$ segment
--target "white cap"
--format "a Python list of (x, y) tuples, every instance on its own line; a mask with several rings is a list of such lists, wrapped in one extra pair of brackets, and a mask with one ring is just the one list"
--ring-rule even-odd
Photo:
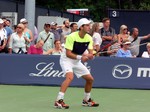
[(123, 43), (124, 45), (129, 44), (130, 44), (132, 43), (128, 41), (128, 42)]
[(24, 18), (22, 18), (20, 21), (20, 23), (22, 23), (29, 22)]
[(79, 20), (77, 24), (78, 26), (78, 30), (82, 25), (86, 24), (90, 24), (92, 22), (88, 20), (89, 19), (83, 18)]
[(4, 23), (4, 22), (0, 17), (0, 24)]
[(125, 45), (130, 44), (132, 43), (128, 41), (127, 41), (122, 43)]
[(58, 24), (55, 22), (51, 22), (50, 26), (51, 25), (53, 26), (56, 25)]

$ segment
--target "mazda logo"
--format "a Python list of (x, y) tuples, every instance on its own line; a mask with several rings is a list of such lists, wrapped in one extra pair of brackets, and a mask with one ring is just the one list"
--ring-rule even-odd
[(132, 69), (131, 66), (125, 64), (122, 64), (114, 66), (114, 68), (112, 70), (112, 74), (115, 78), (120, 79), (126, 79), (130, 77), (132, 73)]

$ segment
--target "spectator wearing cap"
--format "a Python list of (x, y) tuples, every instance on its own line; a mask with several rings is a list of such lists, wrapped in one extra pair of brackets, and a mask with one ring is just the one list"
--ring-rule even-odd
[(71, 33), (77, 31), (78, 28), (77, 23), (71, 23), (70, 25)]
[(128, 39), (124, 39), (122, 43), (122, 48), (120, 48), (117, 52), (116, 57), (132, 57), (131, 51), (129, 49), (131, 43)]
[(7, 35), (6, 31), (3, 26), (4, 25), (4, 21), (0, 18), (0, 53), (5, 53), (6, 52), (6, 48), (5, 48), (7, 41)]
[(43, 40), (44, 42), (43, 48), (44, 52), (46, 52), (50, 49), (54, 48), (54, 40), (55, 42), (54, 34), (51, 32), (50, 31), (51, 28), (50, 23), (49, 24), (48, 22), (44, 24), (44, 30), (39, 33), (38, 37), (37, 42), (40, 40)]
[(55, 22), (51, 22), (51, 31), (54, 35), (55, 40), (60, 40), (61, 34), (58, 32), (57, 27), (57, 23)]
[(23, 17), (20, 21), (20, 23), (21, 23), (25, 26), (24, 29), (24, 33), (27, 47), (27, 51), (29, 47), (30, 47), (31, 43), (33, 40), (33, 35), (31, 30), (29, 29), (28, 28), (28, 21), (24, 18)]

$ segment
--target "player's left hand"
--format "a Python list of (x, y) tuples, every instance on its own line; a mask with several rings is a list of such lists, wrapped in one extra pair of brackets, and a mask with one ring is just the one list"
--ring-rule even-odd
[(93, 54), (84, 54), (84, 56), (88, 57), (89, 60), (91, 60), (95, 57), (94, 56)]

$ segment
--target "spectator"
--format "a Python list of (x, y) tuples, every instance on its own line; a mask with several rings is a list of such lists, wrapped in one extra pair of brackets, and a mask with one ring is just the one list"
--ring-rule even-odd
[(71, 33), (77, 31), (78, 27), (76, 23), (71, 23), (70, 27), (71, 31)]
[(120, 43), (118, 43), (118, 36), (116, 35), (114, 35), (113, 39), (113, 43), (108, 47), (108, 51), (107, 52), (110, 56), (111, 57), (115, 57), (118, 50), (121, 48)]
[(98, 32), (100, 28), (99, 23), (97, 23), (97, 22), (93, 24), (92, 27), (91, 31), (91, 35), (93, 38), (93, 42), (94, 50), (97, 52), (101, 51), (100, 50), (100, 46), (102, 42), (102, 40), (101, 36)]
[(3, 26), (4, 24), (4, 22), (1, 18), (0, 20), (0, 53), (5, 53), (6, 51), (6, 50), (7, 36), (6, 31)]
[(10, 23), (11, 25), (10, 20), (7, 20), (4, 16), (2, 19), (4, 22), (4, 27), (7, 32), (7, 40), (9, 40), (10, 36), (13, 32), (11, 28), (10, 27)]
[(46, 52), (50, 49), (54, 48), (54, 42), (55, 38), (54, 40), (54, 35), (51, 31), (50, 33), (50, 23), (45, 23), (44, 26), (44, 30), (40, 32), (38, 37), (37, 41), (42, 40), (44, 41), (43, 49), (45, 53)]
[(31, 45), (29, 49), (28, 50), (28, 54), (43, 54), (43, 48), (42, 48), (44, 44), (44, 41), (43, 40), (39, 40), (35, 45)]
[(36, 44), (38, 36), (38, 30), (36, 26), (34, 26), (34, 34), (33, 38), (34, 36), (32, 43), (31, 42), (32, 45)]
[(129, 34), (128, 29), (126, 25), (121, 25), (120, 29), (120, 33), (118, 35), (118, 43), (120, 43), (121, 44), (124, 38), (128, 38), (129, 36)]
[(29, 47), (30, 47), (31, 43), (33, 40), (33, 35), (31, 30), (29, 29), (28, 28), (28, 21), (24, 18), (23, 17), (20, 21), (20, 24), (21, 22), (24, 26), (24, 33), (26, 41), (27, 51)]
[(49, 55), (60, 55), (62, 53), (62, 49), (60, 40), (55, 40), (54, 43), (55, 47), (52, 49), (51, 49), (44, 53), (44, 54)]
[(129, 36), (129, 39), (131, 43), (130, 50), (132, 55), (134, 56), (138, 56), (139, 55), (139, 51), (140, 45), (141, 40), (148, 39), (150, 36), (150, 34), (149, 34), (145, 36), (137, 36), (139, 35), (139, 31), (138, 28), (132, 28), (131, 32), (131, 36)]
[(55, 40), (60, 40), (61, 35), (60, 34), (57, 30), (57, 23), (56, 22), (52, 22), (51, 25), (51, 31), (54, 35)]
[(6, 19), (6, 26), (10, 27), (11, 25), (11, 21), (8, 19)]
[(61, 42), (62, 44), (65, 43), (65, 40), (68, 34), (69, 35), (71, 33), (70, 24), (69, 20), (65, 20), (63, 23), (64, 27), (63, 25), (62, 30)]
[(131, 43), (128, 39), (124, 39), (122, 43), (122, 48), (120, 48), (117, 52), (116, 57), (132, 57), (131, 51), (129, 49)]
[(147, 51), (144, 51), (142, 55), (142, 58), (150, 58), (150, 43), (148, 43), (146, 47), (147, 47)]
[[(113, 39), (113, 37), (115, 34), (115, 30), (111, 27), (110, 26), (110, 19), (109, 18), (105, 18), (102, 20), (103, 24), (103, 29), (102, 27), (100, 32), (102, 37), (102, 43), (101, 48), (105, 47), (106, 45), (111, 43)], [(108, 54), (106, 53), (102, 54), (105, 56), (108, 56)], [(107, 51), (107, 49), (103, 49), (103, 51)]]
[(17, 26), (18, 25), (13, 25), (13, 32), (16, 32)]
[(17, 25), (17, 27), (16, 32), (13, 33), (10, 38), (9, 47), (9, 53), (22, 54), (26, 54), (27, 51), (26, 50), (25, 38), (24, 33), (24, 28), (25, 28), (23, 24), (22, 25), (21, 23)]
[(4, 52), (8, 53), (8, 49), (7, 51), (8, 47), (8, 46), (11, 34), (13, 33), (12, 29), (10, 27), (10, 23), (11, 25), (10, 21), (11, 20), (9, 20), (4, 17), (2, 19), (4, 22), (4, 27), (7, 33), (7, 38), (6, 47), (6, 51)]

